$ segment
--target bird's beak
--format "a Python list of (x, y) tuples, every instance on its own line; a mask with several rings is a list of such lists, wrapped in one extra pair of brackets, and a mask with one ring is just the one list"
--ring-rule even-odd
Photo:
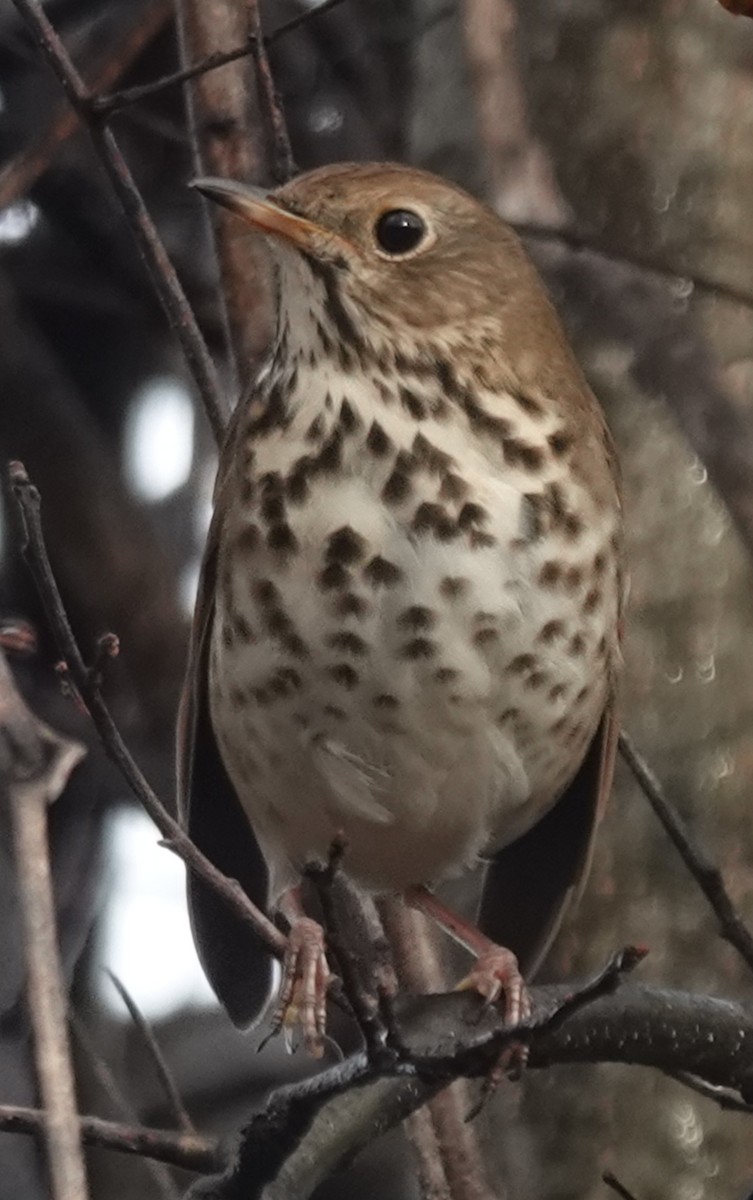
[(334, 235), (307, 219), (294, 214), (279, 206), (265, 189), (229, 180), (214, 177), (195, 179), (190, 185), (203, 195), (228, 209), (259, 231), (293, 244), (301, 250), (319, 254), (324, 241), (331, 240)]

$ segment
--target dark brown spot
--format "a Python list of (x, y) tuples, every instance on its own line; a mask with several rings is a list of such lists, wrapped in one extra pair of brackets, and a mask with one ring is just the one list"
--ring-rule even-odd
[(324, 431), (324, 415), (320, 413), (314, 418), (309, 427), (306, 434), (306, 439), (310, 441), (318, 441), (321, 437)]
[(485, 411), (477, 402), (469, 391), (462, 394), (463, 407), (471, 427), (481, 436), (491, 438), (501, 443), (506, 452), (506, 447), (512, 428), (510, 421), (504, 418), (495, 416)]
[(582, 568), (577, 566), (572, 566), (566, 570), (563, 580), (564, 585), (567, 590), (573, 591), (577, 589), (583, 581), (583, 577), (584, 573)]
[(605, 657), (607, 652), (607, 640), (605, 636), (602, 636), (599, 641), (597, 648), (597, 655), (600, 657)]
[(233, 646), (235, 638), (233, 630), (231, 626), (228, 622), (223, 622), (221, 632), (221, 638), (224, 649), (229, 649)]
[(411, 390), (403, 386), (399, 387), (399, 397), (402, 405), (413, 419), (418, 420), (423, 420), (427, 414), (426, 406), (423, 400)]
[(359, 682), (359, 675), (349, 663), (339, 663), (327, 668), (327, 672), (334, 681), (349, 690), (351, 690), (357, 686)]
[(315, 461), (312, 456), (308, 455), (298, 459), (285, 482), (286, 494), (289, 500), (296, 504), (302, 503), (308, 498), (310, 477), (315, 473)]
[(506, 669), (507, 673), (514, 674), (522, 674), (532, 669), (536, 663), (536, 659), (532, 654), (526, 653), (517, 656), (511, 660)]
[(556, 586), (561, 577), (563, 568), (561, 563), (551, 560), (544, 563), (539, 574), (538, 580), (541, 585), (545, 587), (551, 587)]
[(560, 683), (553, 686), (548, 693), (548, 699), (553, 702), (557, 701), (564, 696), (567, 690), (566, 685)]
[(331, 562), (326, 567), (321, 570), (317, 576), (317, 583), (320, 589), (325, 591), (329, 590), (346, 588), (349, 584), (351, 580), (351, 576), (341, 563), (337, 562)]
[(439, 587), (440, 594), (450, 599), (455, 599), (462, 595), (469, 587), (469, 580), (463, 577), (457, 576), (446, 576), (441, 581)]
[(568, 722), (567, 717), (562, 716), (551, 727), (551, 732), (558, 734), (563, 732), (567, 726)]
[(439, 493), (440, 499), (460, 501), (468, 493), (468, 486), (464, 480), (458, 475), (449, 471), (444, 477), (440, 486)]
[(339, 428), (335, 428), (324, 443), (315, 460), (316, 469), (323, 473), (334, 473), (340, 470), (342, 463), (342, 433)]
[(240, 490), (240, 501), (243, 506), (249, 507), (255, 498), (255, 489), (253, 484), (250, 479), (247, 477), (242, 480)]
[(434, 446), (421, 431), (415, 436), (412, 446), (412, 452), (415, 457), (425, 468), (431, 472), (439, 474), (446, 471), (454, 462), (452, 456)]
[(339, 631), (331, 635), (327, 639), (327, 644), (333, 648), (338, 649), (356, 656), (362, 656), (368, 654), (368, 645), (360, 636), (353, 632), (347, 631)]
[(544, 535), (546, 528), (545, 516), (546, 510), (546, 503), (540, 493), (526, 493), (521, 498), (519, 522), (519, 539), (524, 544), (538, 540)]
[(334, 606), (335, 612), (345, 617), (352, 616), (359, 618), (363, 617), (370, 607), (368, 602), (363, 598), (352, 592), (346, 592), (336, 598)]
[(266, 686), (270, 693), (279, 696), (285, 696), (300, 689), (301, 685), (301, 679), (298, 673), (292, 668), (280, 668), (268, 681)]
[(526, 678), (526, 686), (534, 690), (536, 690), (544, 685), (548, 678), (547, 672), (542, 671), (534, 671)]
[(241, 709), (245, 707), (247, 703), (247, 699), (245, 693), (241, 688), (234, 686), (229, 690), (229, 697), (232, 707), (236, 709)]
[(534, 472), (540, 471), (544, 464), (544, 454), (540, 447), (533, 446), (518, 439), (508, 437), (503, 439), (503, 447), (506, 462), (512, 466), (520, 466), (527, 471)]
[(362, 424), (362, 420), (353, 407), (347, 399), (343, 399), (340, 410), (339, 419), (339, 424), (346, 435), (355, 432)]
[(604, 572), (606, 565), (606, 556), (601, 551), (595, 555), (593, 562), (593, 568), (596, 575), (599, 576)]
[(528, 394), (520, 392), (512, 392), (513, 398), (519, 407), (528, 415), (534, 418), (541, 418), (544, 414), (544, 410), (541, 404)]
[(392, 694), (382, 693), (375, 696), (372, 702), (375, 707), (385, 709), (394, 710), (399, 707), (399, 700)]
[(398, 626), (409, 631), (419, 632), (430, 629), (436, 622), (436, 613), (424, 606), (414, 605), (405, 609), (398, 618)]
[(502, 712), (497, 719), (497, 724), (502, 725), (510, 723), (519, 716), (519, 709), (513, 707), (509, 707)]
[(258, 526), (254, 524), (246, 524), (238, 533), (235, 540), (235, 547), (238, 551), (248, 553), (252, 552), (258, 547), (261, 536)]
[(395, 504), (400, 503), (410, 495), (412, 485), (409, 472), (396, 467), (389, 476), (382, 490), (382, 499), (389, 504)]
[(568, 512), (563, 519), (562, 525), (564, 533), (569, 540), (576, 540), (582, 532), (584, 527), (583, 522), (574, 512)]
[(414, 660), (422, 658), (427, 659), (433, 657), (436, 652), (436, 643), (429, 639), (421, 637), (417, 637), (403, 644), (400, 650), (401, 656), (409, 660)]
[(575, 698), (574, 704), (578, 705), (582, 704), (589, 695), (591, 690), (589, 686), (586, 685), (580, 689)]
[(298, 548), (298, 544), (297, 539), (290, 526), (285, 521), (270, 527), (266, 538), (268, 548), (280, 554), (293, 554)]
[(364, 576), (373, 586), (382, 585), (388, 587), (396, 585), (403, 578), (403, 572), (398, 566), (380, 555), (375, 555), (367, 564), (364, 569)]
[(234, 631), (241, 640), (248, 643), (256, 640), (252, 629), (249, 623), (243, 615), (235, 613), (232, 618)]
[(343, 526), (331, 534), (327, 540), (326, 558), (331, 562), (337, 562), (347, 565), (357, 562), (364, 556), (366, 545), (366, 540), (350, 526)]
[(280, 640), (283, 647), (291, 656), (299, 660), (306, 660), (309, 656), (309, 650), (302, 638), (296, 632), (287, 632)]
[(275, 584), (270, 579), (262, 578), (252, 582), (251, 587), (251, 591), (253, 596), (261, 606), (266, 608), (278, 605), (280, 601), (280, 594)]
[(475, 524), (479, 524), (489, 519), (489, 513), (480, 505), (473, 502), (466, 502), (460, 510), (458, 517), (458, 524), (461, 529), (466, 529)]
[(338, 706), (329, 704), (324, 706), (323, 710), (324, 714), (338, 720), (343, 720), (347, 719), (347, 712)]
[(602, 594), (600, 590), (596, 588), (592, 588), (587, 593), (584, 600), (582, 608), (583, 612), (587, 614), (593, 613), (599, 605), (602, 599)]
[(433, 532), (438, 539), (443, 541), (452, 539), (457, 533), (457, 526), (444, 508), (440, 504), (429, 502), (423, 502), (417, 508), (412, 521), (412, 527), (415, 532)]
[(377, 421), (373, 421), (366, 439), (366, 446), (375, 457), (383, 457), (387, 455), (392, 448), (392, 442), (390, 438)]
[(459, 671), (455, 668), (445, 666), (437, 669), (434, 673), (434, 679), (440, 683), (445, 683), (454, 682), (459, 676)]
[(574, 436), (562, 428), (546, 438), (553, 453), (556, 457), (561, 457), (565, 455), (571, 447), (574, 441)]
[(578, 657), (583, 655), (585, 651), (585, 640), (581, 634), (577, 634), (573, 636), (568, 644), (567, 650), (570, 655), (574, 657)]
[(559, 620), (551, 620), (544, 625), (537, 636), (537, 640), (542, 642), (548, 644), (565, 635), (565, 625), (563, 621)]
[(487, 627), (477, 630), (473, 635), (472, 639), (473, 643), (479, 646), (483, 646), (499, 640), (499, 634), (496, 629)]

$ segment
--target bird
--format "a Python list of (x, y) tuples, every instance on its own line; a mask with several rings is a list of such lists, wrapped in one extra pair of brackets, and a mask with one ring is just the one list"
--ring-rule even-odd
[[(596, 828), (610, 789), (617, 733), (616, 705), (624, 584), (619, 469), (605, 418), (571, 350), (546, 289), (516, 234), (490, 208), (453, 183), (421, 170), (392, 163), (342, 163), (310, 170), (271, 190), (217, 177), (194, 181), (199, 191), (266, 238), (274, 263), (276, 317), (268, 355), (232, 416), (220, 455), (213, 512), (201, 572), (179, 734), (179, 803), (186, 829), (197, 845), (262, 908), (289, 921), (289, 944), (276, 1014), (298, 1017), (310, 1052), (321, 1054), (328, 973), (325, 932), (303, 909), (300, 885), (307, 864), (326, 861), (335, 837), (344, 840), (343, 870), (356, 885), (374, 896), (398, 896), (439, 923), (475, 956), (466, 981), (515, 1022), (528, 1012), (527, 986), (588, 870)], [(194, 939), (207, 976), (236, 1024), (252, 1025), (268, 1007), (273, 975), (268, 952), (198, 877), (187, 884)], [(476, 922), (458, 916), (438, 898), (436, 886), (481, 864), (486, 872)]]

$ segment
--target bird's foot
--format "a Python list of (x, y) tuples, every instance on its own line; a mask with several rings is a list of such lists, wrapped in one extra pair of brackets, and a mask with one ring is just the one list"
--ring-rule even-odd
[[(513, 1028), (531, 1016), (530, 996), (520, 971), (515, 953), (504, 947), (491, 943), (479, 955), (473, 968), (456, 987), (456, 990), (474, 990), (484, 999), (485, 1008), (504, 1002), (505, 1023)], [(469, 1115), (468, 1120), (473, 1119), (496, 1090), (504, 1077), (518, 1079), (526, 1066), (528, 1055), (528, 1045), (513, 1040), (504, 1049), (484, 1080), (479, 1101)]]
[(324, 929), (320, 924), (306, 916), (296, 916), (291, 922), (288, 938), (288, 944), (282, 966), (282, 977), (278, 999), (272, 1021), (272, 1033), (282, 1031), (286, 1046), (292, 1053), (296, 1028), (300, 1029), (306, 1049), (315, 1059), (323, 1056), (326, 1021), (326, 999), (328, 986), (331, 976), (326, 956)]

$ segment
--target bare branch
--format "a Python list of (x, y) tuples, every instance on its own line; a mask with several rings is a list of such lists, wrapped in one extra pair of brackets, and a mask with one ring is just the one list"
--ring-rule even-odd
[[(93, 98), (92, 107), (100, 113), (111, 113), (129, 105), (136, 103), (248, 56), (253, 53), (255, 37), (252, 33), (245, 41), (229, 50), (213, 52), (192, 65), (148, 83)], [(345, 0), (323, 0), (323, 2), (306, 10), (285, 22), (262, 40), (267, 50), (287, 34), (296, 30), (318, 16), (341, 4)]]
[(225, 423), (226, 407), (215, 368), (193, 313), (180, 283), (129, 169), (111, 132), (93, 111), (89, 92), (38, 0), (14, 0), (14, 4), (30, 29), (44, 56), (57, 76), (69, 101), (89, 131), (94, 146), (107, 172), (168, 320), (178, 339), (216, 439), (221, 442)]
[(50, 567), (41, 526), (39, 492), (30, 482), (22, 464), (11, 464), (11, 486), (19, 508), (25, 536), (24, 555), (35, 581), (51, 629), (62, 657), (67, 665), (72, 681), (82, 698), (108, 755), (120, 770), (132, 791), (177, 854), (223, 898), (278, 958), (283, 956), (286, 938), (264, 914), (254, 906), (238, 883), (226, 877), (199, 851), (175, 819), (171, 817), (146, 780), (127, 748), (97, 684), (85, 662), (74, 636)]
[(623, 1200), (637, 1200), (634, 1196), (616, 1176), (612, 1172), (606, 1171), (602, 1175), (603, 1182)]
[[(208, 1173), (222, 1168), (222, 1160), (219, 1142), (215, 1139), (201, 1137), (194, 1134), (178, 1133), (113, 1122), (90, 1116), (78, 1117), (78, 1129), (82, 1143), (149, 1159), (196, 1172)], [(45, 1131), (48, 1119), (45, 1111), (12, 1105), (0, 1105), (0, 1130), (36, 1136)]]
[[(510, 1030), (497, 1010), (486, 1009), (466, 992), (439, 996), (398, 997), (395, 1008), (410, 1061), (396, 1066), (391, 1077), (375, 1075), (362, 1053), (301, 1083), (277, 1090), (263, 1108), (253, 1115), (242, 1136), (238, 1157), (223, 1177), (197, 1185), (191, 1195), (222, 1199), (307, 1200), (316, 1186), (377, 1137), (429, 1101), (446, 1083), (449, 1074), (465, 1073), (482, 1078), (496, 1060), (504, 1038), (519, 1037), (522, 1029)], [(592, 997), (587, 1007), (547, 1026), (548, 1014), (561, 1013), (574, 991), (563, 986), (532, 988), (536, 1019), (530, 1030), (529, 1070), (567, 1062), (634, 1062), (664, 1070), (688, 1070), (711, 1083), (740, 1090), (744, 1096), (753, 1089), (753, 1013), (740, 1003), (623, 982), (615, 994)], [(590, 984), (576, 992), (586, 996)]]
[[(254, 66), (247, 61), (237, 61), (196, 78), (186, 92), (197, 173), (257, 183), (269, 178), (267, 141)], [(253, 374), (265, 351), (273, 325), (268, 254), (261, 236), (240, 230), (237, 218), (218, 206), (211, 205), (210, 213), (222, 283), (221, 299), (225, 309), (229, 347), (236, 370), (236, 391), (241, 391), (249, 374)], [(212, 56), (222, 44), (256, 46), (258, 31), (253, 9), (238, 0), (178, 0), (177, 13), (181, 60), (186, 63)]]
[(753, 971), (753, 936), (734, 905), (726, 889), (721, 873), (691, 837), (684, 823), (666, 795), (657, 777), (637, 750), (631, 738), (624, 731), (620, 736), (619, 747), (622, 755), (686, 866), (696, 881), (718, 919), (722, 937), (735, 948), (749, 969)]
[(174, 1079), (168, 1066), (151, 1025), (124, 984), (111, 969), (106, 972), (127, 1009), (132, 1021), (142, 1038), (152, 1061), (177, 1127), (185, 1132), (194, 1133), (195, 1127), (185, 1107)]
[[(33, 144), (28, 146), (0, 170), (0, 209), (10, 205), (25, 194), (48, 168), (59, 148), (74, 134), (81, 124), (80, 111), (64, 102), (52, 115), (50, 122)], [(127, 28), (119, 27), (104, 61), (93, 71), (92, 89), (108, 88), (124, 74), (141, 52), (164, 26), (173, 11), (169, 0), (143, 0), (114, 10), (125, 18)]]
[(0, 790), (7, 792), (10, 810), (27, 971), (27, 993), (38, 1082), (47, 1114), (44, 1128), (53, 1200), (85, 1200), (88, 1193), (78, 1126), (75, 1087), (66, 1022), (67, 996), (58, 943), (47, 825), (47, 806), (57, 798), (85, 751), (81, 744), (55, 734), (33, 716), (18, 693), (4, 656), (0, 651), (0, 765)]

